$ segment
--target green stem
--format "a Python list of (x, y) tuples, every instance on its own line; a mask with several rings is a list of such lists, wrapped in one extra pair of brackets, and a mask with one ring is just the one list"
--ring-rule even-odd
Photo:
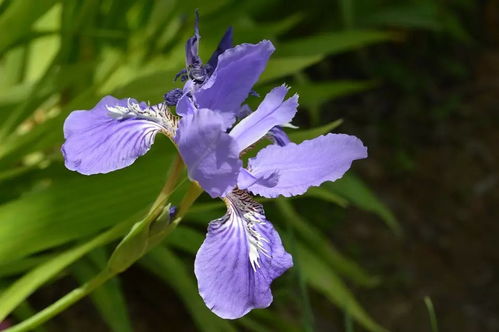
[(18, 280), (10, 287), (1, 294), (0, 299), (0, 320), (3, 320), (12, 310), (29, 296), (33, 292), (44, 283), (52, 278), (65, 267), (95, 248), (106, 244), (117, 239), (124, 234), (130, 227), (132, 223), (131, 220), (127, 220), (114, 226), (114, 227), (99, 235), (87, 242), (65, 252), (59, 255), (55, 258), (40, 265), (26, 274)]
[(44, 309), (28, 319), (4, 331), (15, 332), (28, 331), (42, 324), (92, 292), (94, 290), (111, 278), (113, 275), (108, 274), (106, 270), (94, 278), (80, 287), (72, 291), (48, 307)]
[[(72, 291), (52, 304), (28, 319), (4, 331), (7, 332), (19, 332), (28, 331), (52, 318), (78, 301), (119, 273), (118, 271), (111, 271), (107, 268), (98, 275), (80, 287)], [(172, 232), (180, 222), (194, 202), (199, 197), (203, 190), (196, 183), (192, 183), (188, 191), (182, 200), (177, 218), (170, 224), (163, 234), (166, 236)], [(164, 193), (169, 192), (175, 183), (165, 186), (152, 208), (150, 212), (146, 218), (150, 218), (153, 213), (160, 207), (159, 202), (164, 201), (158, 198)], [(180, 175), (181, 166), (174, 166), (173, 174), (177, 174), (175, 168)], [(153, 247), (148, 247), (144, 254), (148, 251)]]
[(425, 304), (427, 308), (430, 319), (431, 329), (432, 332), (438, 332), (438, 328), (437, 319), (432, 301), (430, 297), (426, 296), (424, 299)]
[(178, 181), (180, 176), (181, 176), (184, 165), (183, 161), (179, 154), (177, 154), (168, 174), (167, 180), (161, 191), (152, 206), (148, 214), (149, 215), (154, 215), (161, 211), (166, 204), (169, 197), (174, 190), (175, 186)]
[(183, 218), (186, 214), (192, 205), (200, 195), (203, 191), (203, 190), (197, 183), (193, 182), (192, 182), (186, 194), (180, 204), (179, 213), (178, 211), (177, 217), (179, 218)]

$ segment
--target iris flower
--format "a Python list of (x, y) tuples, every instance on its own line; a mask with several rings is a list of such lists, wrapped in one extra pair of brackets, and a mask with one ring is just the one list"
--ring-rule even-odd
[[(91, 111), (74, 111), (68, 117), (64, 125), (65, 142), (62, 148), (66, 167), (83, 174), (105, 173), (128, 166), (149, 150), (157, 133), (164, 133), (175, 143), (187, 167), (189, 179), (197, 182), (211, 197), (223, 199), (227, 207), (227, 214), (209, 223), (207, 235), (196, 256), (194, 268), (201, 296), (209, 308), (220, 317), (230, 319), (242, 317), (252, 309), (268, 307), (272, 303), (271, 283), (293, 265), (292, 257), (284, 248), (278, 233), (267, 219), (262, 205), (255, 201), (251, 195), (273, 198), (281, 195), (287, 197), (303, 194), (310, 187), (338, 179), (349, 169), (353, 161), (367, 157), (367, 149), (357, 137), (341, 134), (327, 134), (298, 144), (292, 143), (281, 127), (290, 123), (297, 111), (298, 95), (285, 99), (289, 89), (285, 84), (272, 89), (253, 112), (244, 103), (275, 49), (270, 41), (265, 40), (255, 44), (242, 44), (232, 47), (232, 29), (227, 30), (217, 49), (207, 63), (203, 64), (198, 54), (199, 33), (196, 19), (195, 34), (186, 43), (186, 69), (178, 74), (185, 83), (183, 89), (175, 89), (165, 94), (164, 102), (153, 106), (131, 99), (117, 99), (111, 96), (104, 97)], [(240, 157), (257, 142), (269, 137), (273, 143), (265, 147), (245, 163)], [(176, 116), (171, 113), (168, 106), (176, 106)]]

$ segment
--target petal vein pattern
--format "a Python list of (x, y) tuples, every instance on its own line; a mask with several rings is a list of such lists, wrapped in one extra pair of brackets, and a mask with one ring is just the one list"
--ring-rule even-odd
[(233, 113), (239, 110), (240, 106), (248, 96), (252, 88), (265, 68), (267, 61), (275, 49), (270, 41), (263, 41), (257, 44), (241, 44), (233, 48), (227, 49), (218, 57), (218, 62), (217, 66), (209, 79), (202, 84), (193, 94), (196, 102), (200, 108), (207, 108), (225, 113)]
[(236, 185), (238, 176), (242, 163), (239, 157), (237, 142), (225, 132), (225, 121), (224, 116), (217, 112), (207, 109), (201, 109), (195, 112), (185, 115), (180, 121), (175, 140), (184, 161), (187, 166), (189, 177), (193, 180), (197, 181), (206, 192), (213, 198), (223, 196), (231, 190)]
[(239, 190), (234, 190), (224, 198), (228, 210), (225, 216), (210, 222), (206, 239), (196, 255), (195, 272), (198, 282), (200, 294), (209, 308), (220, 317), (230, 319), (235, 319), (243, 316), (252, 309), (269, 307), (273, 299), (270, 287), (273, 280), (278, 277), (293, 265), (292, 258), (285, 250), (278, 234), (265, 216), (263, 207), (252, 199), (246, 192)]
[(297, 111), (298, 103), (298, 98), (297, 94), (283, 102), (288, 89), (286, 86), (282, 85), (274, 89), (266, 95), (264, 99), (255, 112), (250, 114), (242, 120), (231, 130), (230, 134), (238, 143), (241, 150), (243, 150), (263, 137), (274, 127), (291, 121)]
[[(143, 103), (138, 103), (132, 99), (117, 99), (111, 96), (106, 96), (92, 109), (88, 111), (74, 111), (69, 115), (64, 124), (64, 136), (66, 140), (61, 149), (65, 160), (65, 164), (67, 168), (86, 175), (109, 172), (129, 166), (139, 157), (145, 154), (150, 148), (154, 141), (155, 135), (160, 131), (167, 133), (169, 131), (174, 132), (176, 125), (172, 115), (172, 122), (162, 122), (168, 120), (166, 115), (160, 117), (157, 112), (164, 111), (158, 106), (152, 108)], [(152, 120), (155, 113), (158, 117)]]
[(343, 134), (330, 134), (305, 141), (299, 144), (291, 143), (284, 146), (271, 145), (261, 150), (256, 157), (249, 160), (248, 165), (249, 172), (256, 178), (268, 177), (273, 173), (278, 172), (278, 182), (274, 187), (269, 187), (257, 182), (247, 187), (250, 192), (266, 197), (272, 198), (282, 195), (287, 197), (302, 194), (311, 186), (317, 186), (326, 181), (334, 181), (342, 177), (345, 172), (349, 169), (353, 161), (367, 157), (367, 149), (357, 137)]

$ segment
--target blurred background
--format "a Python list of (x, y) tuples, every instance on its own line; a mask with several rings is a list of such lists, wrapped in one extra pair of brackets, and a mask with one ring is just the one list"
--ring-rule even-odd
[(278, 47), (255, 89), (261, 95), (284, 81), (300, 94), (300, 110), (294, 123), (301, 128), (288, 132), (296, 142), (331, 131), (357, 135), (369, 148), (369, 159), (356, 162), (347, 177), (315, 189), (296, 199), (265, 201), (265, 208), (295, 260), (295, 267), (273, 283), (274, 302), (268, 310), (257, 310), (237, 321), (223, 321), (207, 310), (198, 295), (193, 270), (194, 255), (202, 241), (208, 221), (224, 214), (223, 206), (203, 195), (179, 228), (165, 242), (124, 273), (72, 307), (35, 330), (46, 331), (348, 331), (499, 331), (499, 294), (498, 205), (499, 117), (499, 2), (492, 0), (348, 0), (266, 1), (92, 0), (0, 0), (0, 330), (30, 317), (101, 271), (118, 239), (99, 236), (116, 223), (137, 221), (149, 206), (163, 184), (174, 150), (167, 140), (159, 137), (152, 151), (129, 168), (106, 175), (87, 177), (65, 170), (60, 152), (63, 120), (74, 109), (90, 109), (104, 94), (160, 102), (165, 91), (182, 85), (172, 79), (184, 66), (184, 42), (193, 33), (194, 8), (200, 8), (201, 55), (206, 61), (226, 28), (233, 25), (236, 44), (269, 39)]

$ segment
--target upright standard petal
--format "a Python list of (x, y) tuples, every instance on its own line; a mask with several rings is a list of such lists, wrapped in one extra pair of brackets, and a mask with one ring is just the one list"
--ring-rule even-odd
[(257, 308), (267, 308), (271, 303), (273, 298), (270, 288), (271, 283), (293, 265), (292, 258), (285, 250), (278, 234), (264, 215), (263, 207), (257, 203), (245, 192), (238, 190), (228, 194), (225, 200), (228, 210), (225, 216), (210, 222), (206, 239), (198, 251), (195, 261), (195, 272), (198, 282), (200, 294), (208, 307), (217, 315), (226, 319), (234, 319), (242, 317), (251, 310)]
[(290, 143), (291, 143), (291, 141), (285, 131), (279, 126), (275, 126), (270, 130), (268, 135), (274, 143), (275, 144), (282, 146), (284, 146)]
[(232, 46), (233, 36), (233, 32), (232, 27), (229, 27), (224, 34), (217, 47), (217, 48), (212, 54), (206, 66), (207, 66), (207, 75), (211, 75), (217, 66), (218, 62), (218, 57), (226, 50), (233, 47)]
[(257, 183), (246, 188), (251, 192), (266, 197), (275, 197), (282, 195), (287, 197), (302, 194), (311, 186), (317, 186), (326, 181), (334, 181), (342, 177), (345, 172), (349, 169), (353, 161), (367, 157), (367, 149), (357, 137), (342, 134), (330, 134), (305, 141), (300, 144), (290, 143), (284, 146), (271, 145), (261, 150), (256, 157), (249, 160), (248, 167), (249, 172), (257, 178), (267, 177), (277, 171), (279, 176), (277, 185), (270, 187)]
[(206, 192), (213, 198), (223, 196), (236, 185), (238, 174), (242, 164), (239, 158), (239, 151), (236, 141), (226, 133), (225, 120), (223, 116), (217, 112), (207, 109), (201, 109), (186, 115), (180, 120), (175, 140), (184, 161), (187, 166), (189, 177), (193, 180), (197, 181)]
[(195, 99), (200, 108), (207, 108), (220, 111), (233, 113), (238, 111), (241, 105), (250, 93), (251, 89), (256, 82), (263, 71), (270, 56), (275, 49), (270, 41), (263, 41), (257, 44), (242, 44), (230, 49), (228, 49), (219, 56), (217, 66), (212, 74), (194, 94)]
[(295, 95), (285, 101), (283, 101), (289, 89), (284, 85), (274, 89), (266, 95), (264, 99), (255, 112), (252, 113), (239, 122), (231, 131), (230, 134), (238, 143), (240, 149), (243, 150), (263, 137), (275, 126), (290, 122), (293, 118), (297, 111), (298, 103), (298, 96)]
[(237, 185), (239, 189), (246, 189), (257, 184), (267, 187), (274, 187), (278, 182), (279, 176), (277, 172), (271, 173), (265, 176), (257, 178), (244, 168), (241, 168), (237, 181)]
[[(118, 114), (121, 110), (129, 109), (132, 104), (135, 111), (141, 112), (148, 107), (144, 104), (138, 104), (135, 100), (127, 99), (117, 99), (111, 96), (106, 96), (92, 109), (88, 111), (73, 111), (64, 122), (64, 132), (65, 142), (61, 148), (65, 161), (65, 166), (69, 169), (87, 175), (109, 172), (129, 166), (139, 157), (146, 153), (153, 143), (156, 133), (163, 129), (159, 119), (146, 119), (137, 118), (136, 115), (128, 117), (123, 112)], [(144, 117), (149, 116), (148, 112)]]
[(184, 91), (184, 93), (178, 100), (176, 107), (176, 111), (177, 115), (184, 116), (190, 114), (196, 113), (196, 109), (191, 97), (189, 96), (189, 92), (185, 93)]

